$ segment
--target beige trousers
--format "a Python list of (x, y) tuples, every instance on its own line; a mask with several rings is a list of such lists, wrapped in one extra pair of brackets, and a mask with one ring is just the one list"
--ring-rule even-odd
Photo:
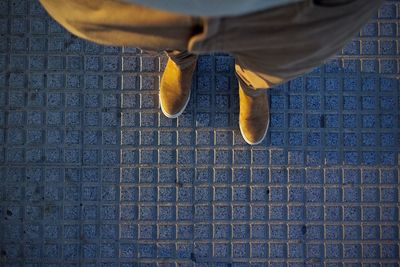
[[(169, 56), (184, 65), (187, 60), (194, 60), (195, 56), (189, 55), (216, 52), (231, 53), (235, 58), (235, 68), (238, 79), (246, 86), (245, 91), (249, 94), (257, 95), (256, 89), (265, 89), (291, 79), (312, 69), (339, 51), (342, 46), (357, 33), (360, 29), (377, 11), (383, 0), (308, 0), (280, 7), (234, 17), (195, 17), (172, 13), (126, 3), (120, 0), (39, 0), (50, 15), (68, 30), (79, 37), (103, 44), (140, 47), (149, 50), (175, 50)], [(184, 55), (180, 56), (176, 51), (183, 51)]]

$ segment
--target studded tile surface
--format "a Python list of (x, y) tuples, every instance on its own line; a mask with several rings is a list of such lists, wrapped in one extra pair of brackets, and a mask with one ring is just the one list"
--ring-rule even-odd
[(263, 144), (252, 147), (246, 145), (238, 130), (238, 98), (232, 58), (225, 54), (205, 55), (199, 59), (191, 100), (186, 112), (177, 119), (167, 119), (160, 112), (158, 106), (158, 83), (167, 58), (163, 55), (148, 53), (135, 48), (105, 47), (75, 38), (47, 16), (37, 1), (0, 0), (0, 266), (362, 266), (398, 266), (399, 252), (399, 93), (399, 33), (400, 1), (387, 1), (378, 14), (335, 58), (310, 73), (270, 90), (271, 122), (269, 134)]

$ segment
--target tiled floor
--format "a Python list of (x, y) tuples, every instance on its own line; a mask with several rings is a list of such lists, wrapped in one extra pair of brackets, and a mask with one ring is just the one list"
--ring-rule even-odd
[(206, 55), (199, 59), (191, 101), (185, 113), (177, 119), (165, 119), (158, 107), (158, 82), (166, 60), (165, 56), (151, 54), (132, 48), (104, 47), (73, 37), (46, 15), (37, 1), (0, 0), (0, 266), (362, 266), (399, 266), (399, 107), (400, 103), (399, 68), (400, 1), (387, 1), (379, 13), (337, 57), (314, 71), (270, 91), (271, 123), (267, 139), (260, 145), (252, 147), (245, 144), (238, 129), (237, 85), (233, 72), (233, 59), (226, 54)]

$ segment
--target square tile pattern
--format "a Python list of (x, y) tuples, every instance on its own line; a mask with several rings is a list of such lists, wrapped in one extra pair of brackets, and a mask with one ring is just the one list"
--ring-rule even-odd
[(159, 80), (166, 63), (165, 55), (151, 53), (135, 48), (101, 46), (72, 36), (45, 14), (38, 1), (2, 0), (0, 7), (0, 266), (316, 266), (399, 266), (399, 109), (400, 101), (399, 72), (399, 33), (400, 1), (386, 1), (377, 15), (333, 58), (313, 71), (270, 90), (271, 122), (268, 136), (261, 145), (250, 147), (243, 140), (238, 129), (238, 99), (233, 58), (225, 54), (202, 55), (193, 80), (193, 93), (187, 109), (178, 119), (168, 119), (160, 113), (158, 99)]

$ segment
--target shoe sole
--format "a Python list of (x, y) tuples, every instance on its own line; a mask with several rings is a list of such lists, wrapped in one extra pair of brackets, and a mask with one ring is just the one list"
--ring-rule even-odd
[(191, 91), (189, 91), (189, 94), (187, 99), (186, 102), (182, 108), (178, 113), (174, 114), (168, 114), (165, 110), (162, 104), (160, 93), (159, 96), (159, 101), (161, 110), (164, 115), (169, 118), (172, 119), (179, 117), (184, 111), (186, 108), (190, 100), (191, 95)]
[(269, 125), (270, 121), (268, 117), (268, 121), (267, 126), (262, 138), (259, 141), (255, 142), (254, 143), (249, 141), (244, 134), (242, 129), (241, 126), (240, 121), (239, 123), (239, 127), (241, 134), (243, 138), (246, 142), (247, 143), (250, 145), (257, 145), (261, 143), (265, 138), (269, 128)]

